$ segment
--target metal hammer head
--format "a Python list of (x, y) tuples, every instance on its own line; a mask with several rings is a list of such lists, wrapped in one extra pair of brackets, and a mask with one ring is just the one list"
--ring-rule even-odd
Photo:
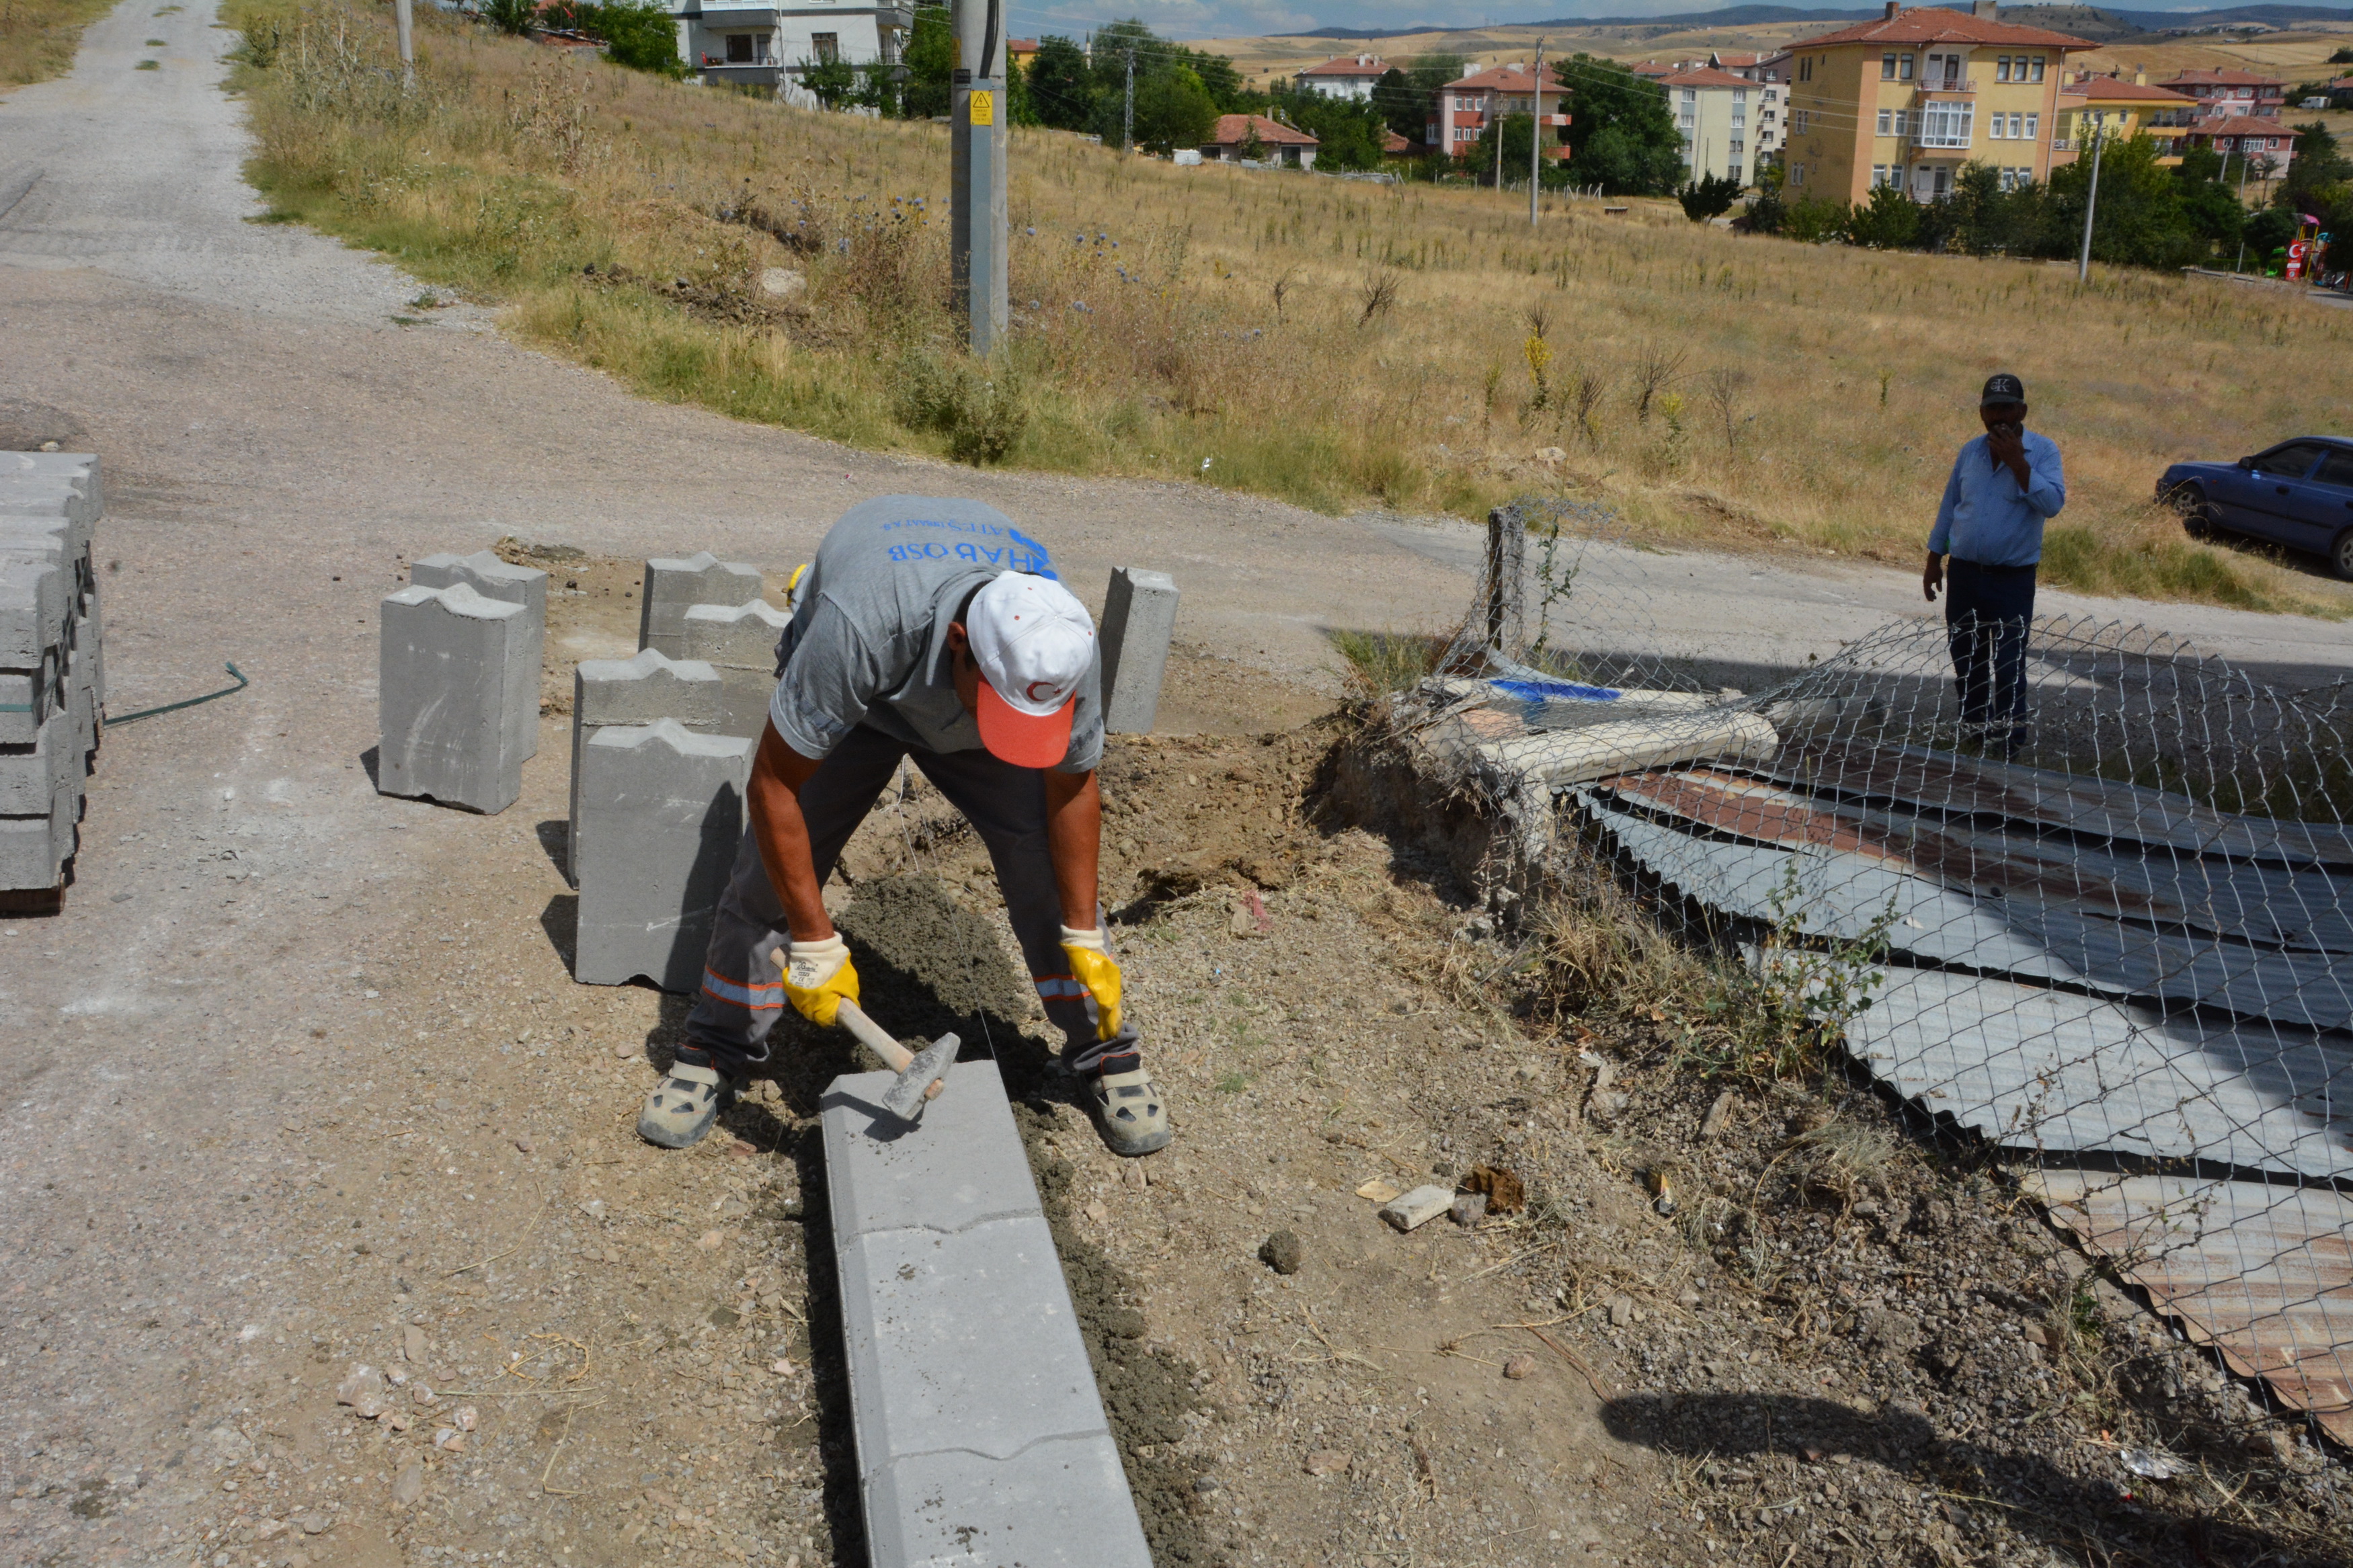
[(911, 1124), (919, 1121), (935, 1083), (943, 1083), (946, 1071), (955, 1060), (960, 1045), (959, 1036), (949, 1032), (916, 1054), (882, 1097), (882, 1104), (892, 1114)]

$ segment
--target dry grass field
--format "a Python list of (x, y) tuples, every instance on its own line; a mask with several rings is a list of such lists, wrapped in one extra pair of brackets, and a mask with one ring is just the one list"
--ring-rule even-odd
[(115, 0), (0, 0), (0, 90), (53, 79), (69, 69), (84, 26), (111, 9)]
[[(989, 366), (965, 361), (946, 308), (946, 127), (821, 115), (619, 70), (423, 15), (421, 87), (404, 96), (384, 67), (388, 31), (376, 9), (328, 3), (281, 19), (271, 64), (243, 72), (260, 145), (253, 174), (280, 215), (386, 253), (437, 287), (505, 304), (515, 336), (607, 371), (645, 393), (854, 442), (1071, 472), (1150, 475), (1247, 489), (1330, 510), (1366, 505), (1468, 514), (1529, 489), (1609, 502), (1648, 537), (1915, 561), (1980, 379), (1998, 366), (2022, 374), (2069, 463), (2073, 500), (2050, 547), (2050, 576), (2083, 589), (2343, 615), (2353, 598), (2307, 564), (2192, 545), (2148, 497), (2157, 472), (2176, 456), (2232, 456), (2328, 421), (2353, 381), (2353, 314), (2214, 281), (2103, 270), (2081, 289), (2064, 267), (1812, 247), (1690, 226), (1671, 205), (1553, 204), (1531, 231), (1523, 197), (1125, 159), (1071, 135), (1021, 132), (1013, 142), (1015, 347)], [(768, 268), (799, 275), (789, 298), (762, 291)]]

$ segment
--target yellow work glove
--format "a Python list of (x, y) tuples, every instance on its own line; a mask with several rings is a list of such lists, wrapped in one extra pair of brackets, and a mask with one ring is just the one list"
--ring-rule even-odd
[(1091, 994), (1097, 1007), (1097, 1039), (1110, 1040), (1121, 1031), (1122, 973), (1116, 962), (1109, 953), (1101, 929), (1080, 931), (1062, 925), (1060, 934), (1060, 946), (1071, 966), (1073, 975)]
[(819, 942), (792, 942), (783, 954), (784, 985), (788, 1001), (801, 1016), (822, 1027), (836, 1025), (840, 1003), (844, 998), (855, 1005), (860, 999), (859, 979), (845, 944), (838, 933)]

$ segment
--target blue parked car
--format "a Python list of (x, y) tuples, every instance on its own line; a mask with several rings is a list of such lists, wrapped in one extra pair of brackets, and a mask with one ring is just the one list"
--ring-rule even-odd
[(2191, 536), (2204, 538), (2219, 529), (2238, 531), (2326, 557), (2338, 578), (2353, 580), (2353, 438), (2307, 436), (2231, 463), (2185, 462), (2169, 467), (2158, 483), (2157, 499), (2176, 508)]

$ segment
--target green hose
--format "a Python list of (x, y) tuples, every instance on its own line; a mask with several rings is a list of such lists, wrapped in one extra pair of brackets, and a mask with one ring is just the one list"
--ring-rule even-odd
[(183, 700), (136, 711), (118, 717), (110, 715), (105, 719), (105, 726), (109, 728), (191, 707), (240, 691), (251, 684), (233, 662), (227, 662), (224, 668), (237, 684), (216, 691)]

